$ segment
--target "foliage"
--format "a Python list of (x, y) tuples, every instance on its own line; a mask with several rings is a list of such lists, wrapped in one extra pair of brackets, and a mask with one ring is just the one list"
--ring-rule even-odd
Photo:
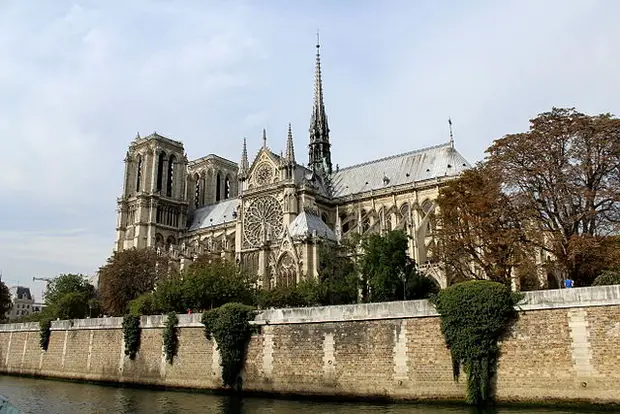
[(0, 281), (0, 321), (6, 320), (7, 314), (11, 309), (12, 305), (11, 297), (9, 289), (4, 282)]
[(174, 310), (178, 312), (184, 312), (188, 309), (201, 310), (213, 309), (229, 302), (237, 302), (252, 305), (255, 301), (256, 288), (255, 284), (256, 280), (240, 268), (233, 262), (217, 257), (207, 256), (202, 256), (189, 266), (187, 271), (183, 272), (182, 277), (172, 277), (157, 284), (157, 289), (154, 293), (153, 302), (155, 308), (163, 311)]
[(301, 282), (293, 286), (278, 286), (270, 290), (262, 290), (257, 293), (257, 303), (259, 307), (263, 309), (270, 308), (301, 307), (316, 306), (321, 305), (321, 286), (316, 280), (308, 279)]
[(618, 270), (614, 271), (608, 270), (602, 272), (594, 281), (592, 284), (593, 286), (614, 285), (620, 285), (620, 271)]
[(40, 347), (45, 351), (47, 351), (49, 343), (51, 332), (51, 319), (43, 319), (39, 321), (40, 331)]
[(385, 235), (371, 234), (364, 237), (361, 241), (361, 245), (363, 253), (360, 262), (360, 268), (364, 284), (364, 299), (370, 302), (378, 302), (402, 299), (403, 285), (403, 279), (410, 261), (407, 255), (408, 238), (404, 232), (397, 230), (389, 232)]
[(319, 262), (318, 271), (321, 288), (320, 295), (320, 303), (323, 305), (332, 305), (351, 304), (357, 302), (360, 281), (355, 264), (351, 257), (353, 252), (353, 247), (346, 244), (322, 243), (319, 247)]
[(152, 293), (145, 293), (132, 300), (128, 304), (129, 314), (136, 316), (145, 315), (151, 315), (156, 313), (156, 309), (154, 305), (154, 299)]
[(46, 312), (50, 318), (54, 319), (58, 318), (63, 319), (75, 319), (84, 318), (88, 316), (98, 316), (100, 313), (100, 307), (96, 295), (95, 287), (90, 283), (86, 277), (81, 274), (60, 274), (59, 276), (51, 280), (48, 285), (45, 294)]
[(495, 141), (488, 151), (488, 163), (502, 180), (505, 191), (512, 196), (515, 206), (528, 226), (527, 233), (529, 241), (550, 254), (560, 267), (560, 279), (569, 277), (579, 284), (587, 284), (587, 281), (580, 281), (581, 276), (579, 263), (574, 260), (578, 255), (573, 254), (577, 245), (594, 241), (593, 237), (601, 237), (617, 232), (620, 221), (620, 136), (620, 120), (609, 114), (590, 116), (577, 112), (574, 108), (566, 109), (553, 108), (550, 112), (542, 113), (530, 121), (529, 132), (508, 135)]
[(253, 307), (237, 303), (228, 303), (220, 307), (206, 312), (202, 316), (202, 322), (205, 327), (205, 336), (209, 340), (213, 337), (217, 344), (221, 357), (222, 375), (224, 384), (233, 388), (236, 384), (238, 375), (242, 368), (244, 363), (246, 347), (254, 328), (248, 322), (254, 319), (256, 312)]
[(408, 241), (407, 235), (402, 230), (394, 230), (383, 235), (375, 234), (366, 235), (361, 240), (362, 253), (359, 262), (362, 279), (362, 290), (363, 300), (369, 302), (376, 302), (423, 298), (428, 297), (432, 292), (436, 292), (438, 288), (434, 282), (419, 273), (416, 263), (407, 255)]
[(462, 363), (467, 374), (468, 403), (479, 405), (486, 403), (491, 399), (490, 382), (495, 370), (499, 350), (497, 342), (506, 329), (508, 324), (516, 315), (514, 307), (523, 294), (514, 294), (503, 284), (491, 281), (473, 280), (456, 284), (443, 290), (433, 300), (440, 315), (442, 332), (452, 355), (455, 379), (458, 379), (460, 366)]
[(140, 346), (141, 329), (140, 328), (140, 317), (138, 316), (128, 314), (124, 316), (122, 324), (125, 346), (125, 355), (128, 355), (131, 360), (135, 358)]
[(443, 263), (450, 282), (472, 279), (486, 279), (509, 284), (513, 268), (519, 264), (523, 250), (523, 233), (518, 215), (509, 196), (502, 191), (501, 176), (492, 171), (488, 165), (479, 165), (461, 174), (459, 178), (450, 182), (441, 189), (437, 201), (441, 214), (438, 219), (436, 235), (437, 242), (434, 253)]
[(162, 335), (163, 337), (164, 349), (167, 361), (172, 365), (173, 359), (177, 353), (178, 345), (177, 326), (178, 322), (178, 318), (176, 313), (173, 311), (168, 313), (166, 322), (164, 330)]
[(169, 273), (169, 262), (166, 256), (160, 255), (153, 248), (134, 249), (136, 248), (115, 252), (99, 270), (99, 286), (103, 309), (109, 315), (122, 315), (127, 311), (129, 302), (143, 294), (153, 290), (157, 281), (165, 279)]

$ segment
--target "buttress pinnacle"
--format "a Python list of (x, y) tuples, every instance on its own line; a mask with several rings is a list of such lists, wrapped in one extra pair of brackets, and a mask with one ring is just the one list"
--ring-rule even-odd
[(291, 122), (288, 125), (288, 129), (286, 147), (285, 154), (286, 160), (290, 163), (295, 163), (294, 147)]

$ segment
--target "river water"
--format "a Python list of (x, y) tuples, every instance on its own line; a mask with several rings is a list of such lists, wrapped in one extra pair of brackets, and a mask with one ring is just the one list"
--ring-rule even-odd
[[(308, 414), (312, 413), (341, 414), (475, 414), (481, 413), (467, 407), (408, 404), (371, 404), (347, 402), (343, 403), (272, 399), (262, 398), (238, 398), (207, 393), (153, 390), (117, 387), (61, 381), (25, 378), (0, 375), (0, 393), (9, 399), (11, 403), (25, 413), (66, 413), (70, 414), (111, 413), (188, 414), (192, 413), (211, 414)], [(496, 410), (488, 410), (484, 413), (511, 414), (575, 414), (576, 411), (500, 408)]]

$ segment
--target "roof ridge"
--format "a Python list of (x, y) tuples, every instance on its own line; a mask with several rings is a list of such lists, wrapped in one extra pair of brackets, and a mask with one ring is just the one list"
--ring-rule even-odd
[(362, 166), (372, 164), (378, 162), (396, 158), (402, 156), (409, 155), (443, 147), (447, 147), (451, 144), (447, 143), (438, 144), (433, 146), (426, 147), (419, 149), (400, 153), (393, 155), (364, 162), (341, 168), (334, 173), (336, 174), (341, 171), (342, 171)]

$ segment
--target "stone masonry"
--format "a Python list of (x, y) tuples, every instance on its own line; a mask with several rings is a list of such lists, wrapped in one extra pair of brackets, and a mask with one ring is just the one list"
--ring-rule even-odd
[[(244, 390), (280, 394), (370, 397), (416, 400), (464, 400), (466, 380), (453, 381), (450, 356), (441, 333), (438, 315), (426, 300), (311, 308), (267, 310), (258, 315), (254, 322), (261, 330), (250, 339), (243, 375)], [(496, 381), (496, 394), (498, 401), (620, 403), (620, 286), (529, 292), (520, 307), (520, 316), (501, 342), (501, 353)], [(121, 318), (90, 319), (53, 322), (49, 348), (43, 352), (39, 347), (39, 328), (37, 323), (0, 325), (0, 373), (204, 389), (221, 388), (220, 356), (215, 343), (206, 339), (199, 314), (179, 315), (179, 350), (173, 364), (166, 363), (163, 351), (162, 333), (165, 316), (142, 317), (141, 347), (134, 362), (125, 357)]]

